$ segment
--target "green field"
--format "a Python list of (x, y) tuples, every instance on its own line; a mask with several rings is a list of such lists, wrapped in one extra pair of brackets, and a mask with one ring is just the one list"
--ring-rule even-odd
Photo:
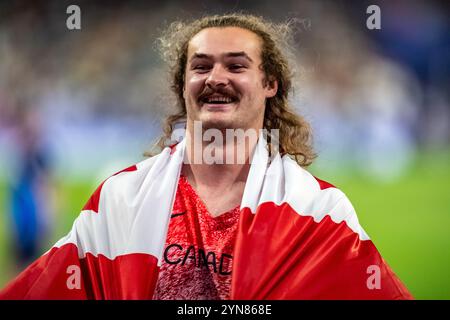
[[(395, 182), (387, 183), (374, 182), (361, 175), (348, 170), (344, 170), (332, 175), (323, 176), (317, 168), (312, 170), (315, 175), (333, 183), (345, 192), (351, 200), (358, 214), (360, 222), (390, 266), (403, 281), (417, 299), (450, 299), (450, 152), (434, 152), (418, 156), (416, 162), (407, 175)], [(55, 233), (49, 241), (49, 246), (68, 232), (74, 219), (94, 188), (94, 183), (90, 181), (78, 182), (56, 182), (58, 212), (55, 218)], [(5, 200), (6, 196), (5, 183), (0, 182), (0, 236), (0, 288), (15, 274), (9, 249), (9, 227)]]

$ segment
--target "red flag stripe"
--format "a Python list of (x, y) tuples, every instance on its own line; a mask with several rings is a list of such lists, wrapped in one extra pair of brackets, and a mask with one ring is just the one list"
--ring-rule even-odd
[[(110, 259), (102, 255), (94, 256), (88, 252), (84, 258), (78, 259), (78, 248), (73, 244), (69, 243), (59, 248), (53, 248), (33, 263), (0, 293), (0, 299), (151, 299), (156, 283), (159, 270), (156, 257), (146, 254), (129, 254)], [(77, 279), (80, 275), (79, 287), (77, 287)], [(30, 282), (38, 284), (30, 286)]]
[[(315, 222), (313, 217), (300, 215), (287, 203), (278, 206), (273, 203), (264, 203), (259, 206), (255, 215), (246, 207), (241, 214), (240, 223), (233, 264), (232, 290), (231, 295), (232, 299), (403, 299), (412, 297), (382, 258), (370, 240), (361, 240), (356, 233), (351, 230), (344, 221), (336, 225), (328, 214), (319, 222)], [(380, 272), (380, 289), (370, 289), (367, 284), (370, 276), (367, 271), (369, 266), (377, 266)]]

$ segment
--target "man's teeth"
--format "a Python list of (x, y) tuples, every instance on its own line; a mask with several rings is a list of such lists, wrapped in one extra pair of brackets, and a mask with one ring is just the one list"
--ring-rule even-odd
[(234, 100), (228, 97), (210, 97), (206, 99), (207, 104), (208, 103), (230, 103)]

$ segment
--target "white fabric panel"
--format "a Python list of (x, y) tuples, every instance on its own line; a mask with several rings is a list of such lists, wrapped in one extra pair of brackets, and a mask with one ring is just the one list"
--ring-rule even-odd
[[(260, 142), (254, 156), (260, 158), (251, 166), (258, 165), (258, 171), (251, 168), (244, 192), (244, 196), (241, 205), (241, 209), (247, 207), (254, 213), (256, 213), (256, 208), (263, 203), (268, 202), (272, 202), (278, 205), (287, 203), (299, 214), (303, 216), (312, 216), (315, 222), (320, 222), (327, 214), (334, 222), (338, 223), (345, 221), (351, 230), (358, 234), (361, 240), (368, 240), (370, 239), (359, 223), (355, 210), (348, 199), (343, 192), (336, 188), (329, 188), (321, 190), (318, 182), (308, 171), (299, 166), (296, 162), (286, 155), (281, 158), (280, 155), (276, 155), (267, 169), (263, 178), (260, 169), (268, 160), (268, 154), (266, 148), (264, 152), (261, 148)], [(262, 161), (263, 157), (267, 160)]]

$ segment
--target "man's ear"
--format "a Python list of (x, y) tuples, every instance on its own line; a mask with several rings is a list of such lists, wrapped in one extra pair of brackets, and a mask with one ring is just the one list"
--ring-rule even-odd
[(273, 78), (269, 78), (266, 82), (266, 98), (270, 98), (276, 95), (276, 94), (278, 90), (278, 82), (277, 80)]

